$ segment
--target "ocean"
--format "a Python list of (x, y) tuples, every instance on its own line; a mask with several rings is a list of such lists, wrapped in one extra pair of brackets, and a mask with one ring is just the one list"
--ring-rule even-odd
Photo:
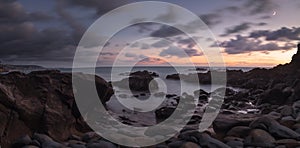
[[(138, 71), (142, 71), (146, 70), (150, 72), (154, 72), (158, 74), (159, 75), (158, 79), (162, 80), (167, 88), (167, 93), (169, 94), (173, 94), (180, 95), (184, 92), (191, 94), (196, 90), (202, 89), (208, 92), (209, 92), (213, 91), (210, 85), (201, 85), (200, 88), (197, 84), (193, 83), (190, 83), (182, 81), (183, 82), (176, 80), (170, 80), (166, 79), (167, 75), (179, 73), (181, 74), (198, 73), (196, 72), (204, 73), (210, 70), (206, 67), (196, 67), (200, 69), (196, 70), (195, 68), (191, 67), (176, 67), (176, 69), (172, 67), (154, 66), (155, 67), (145, 66), (139, 66), (137, 67), (133, 67), (132, 69), (128, 67), (115, 67), (112, 71), (112, 67), (97, 67), (95, 70), (96, 74), (104, 79), (109, 82), (110, 81), (118, 81), (128, 77), (129, 73), (132, 72)], [(229, 67), (226, 69), (231, 70), (241, 70), (245, 72), (250, 70), (254, 68), (252, 67)], [(90, 68), (81, 68), (74, 70), (77, 71), (82, 72), (84, 73), (90, 70)], [(60, 68), (59, 70), (63, 72), (72, 72), (72, 68)], [(184, 86), (184, 88), (180, 88), (180, 86)], [(120, 90), (120, 88), (116, 88), (114, 89)], [(218, 70), (218, 67), (213, 69)], [(217, 86), (216, 86), (212, 88), (217, 88)], [(126, 90), (121, 90), (124, 91)]]

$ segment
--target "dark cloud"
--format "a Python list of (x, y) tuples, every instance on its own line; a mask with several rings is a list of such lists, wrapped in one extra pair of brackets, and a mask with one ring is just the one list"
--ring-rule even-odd
[(258, 26), (264, 26), (269, 25), (267, 23), (263, 22), (255, 24)]
[(223, 10), (233, 13), (238, 13), (240, 11), (240, 7), (234, 6), (227, 6), (229, 7), (225, 7)]
[(153, 47), (158, 48), (166, 47), (170, 45), (171, 43), (169, 41), (165, 40), (160, 40), (150, 45)]
[(66, 30), (52, 28), (40, 29), (36, 27), (33, 21), (40, 21), (52, 19), (53, 18), (44, 13), (36, 14), (39, 12), (34, 12), (30, 13), (26, 12), (21, 4), (16, 1), (0, 1), (0, 34), (3, 34), (0, 37), (0, 58), (4, 61), (45, 61), (69, 61), (72, 59), (76, 45), (72, 39), (69, 32), (65, 31)]
[(75, 42), (78, 42), (81, 38), (86, 29), (83, 25), (78, 22), (74, 17), (65, 10), (66, 4), (64, 1), (58, 0), (57, 0), (56, 7), (56, 9), (58, 14), (62, 19), (62, 21), (64, 21), (71, 27), (73, 31), (72, 33), (73, 37), (75, 40)]
[(245, 5), (243, 5), (245, 9), (247, 9), (249, 14), (252, 15), (262, 14), (269, 13), (273, 12), (278, 6), (279, 5), (275, 4), (273, 0), (248, 0), (243, 4)]
[(145, 43), (142, 43), (140, 48), (146, 50), (146, 49), (150, 49), (150, 45)]
[(187, 39), (180, 39), (176, 42), (179, 44), (187, 46), (189, 48), (193, 48), (196, 44), (194, 40), (190, 38), (185, 38)]
[(133, 53), (125, 53), (125, 57), (133, 58), (134, 56), (134, 58), (138, 56), (137, 55)]
[(270, 19), (272, 17), (269, 15), (264, 16), (260, 17), (260, 19)]
[[(156, 30), (151, 33), (150, 34), (151, 37), (159, 37), (163, 38), (167, 37), (171, 37), (179, 35), (184, 34), (183, 32), (175, 28), (176, 26), (175, 27), (163, 25), (158, 29)], [(199, 17), (207, 26), (212, 27), (216, 25), (221, 23), (221, 15), (220, 15), (216, 13), (211, 13), (207, 14), (199, 15)], [(186, 24), (182, 25), (179, 26), (190, 31), (191, 32), (196, 32), (200, 29), (204, 29), (200, 27), (204, 27), (198, 25), (198, 21), (196, 20), (197, 21), (192, 21)]]
[(39, 11), (40, 12), (32, 12), (30, 13), (25, 11), (24, 7), (18, 2), (16, 1), (0, 1), (0, 23), (3, 24), (10, 24), (21, 23), (27, 21), (39, 21), (52, 20), (54, 17), (50, 15)]
[(35, 21), (46, 21), (53, 20), (54, 18), (54, 17), (44, 12), (40, 11), (36, 11), (36, 12), (29, 13), (30, 20)]
[(168, 26), (164, 25), (162, 26), (157, 30), (151, 33), (150, 36), (153, 37), (158, 37), (162, 38), (174, 36), (179, 35), (184, 33), (179, 30), (171, 26)]
[(285, 40), (300, 40), (300, 27), (286, 28), (288, 27), (283, 27), (277, 30), (272, 31), (268, 30), (262, 30), (254, 31), (248, 36), (252, 38), (266, 37), (264, 38), (268, 41)]
[(199, 16), (205, 24), (211, 27), (215, 26), (216, 25), (221, 23), (221, 15), (216, 13), (211, 13), (207, 14), (204, 14)]
[(101, 51), (100, 56), (112, 56), (116, 55), (116, 53), (110, 52), (102, 52)]
[(74, 6), (85, 7), (92, 8), (96, 9), (96, 14), (99, 16), (103, 14), (120, 6), (130, 3), (132, 1), (126, 0), (92, 0), (68, 0), (65, 2), (69, 5), (67, 6)]
[(237, 33), (240, 33), (244, 31), (249, 29), (251, 27), (252, 23), (246, 22), (243, 23), (232, 27), (226, 29), (224, 34), (220, 35), (222, 36), (226, 36)]
[(260, 51), (265, 53), (269, 51), (284, 50), (288, 50), (293, 49), (294, 45), (290, 43), (285, 44), (285, 46), (280, 46), (275, 43), (271, 42), (272, 43), (263, 43), (261, 40), (253, 39), (246, 37), (238, 35), (237, 35), (235, 39), (231, 39), (231, 40), (219, 43), (219, 46), (225, 48), (225, 52), (229, 54), (234, 54), (249, 53), (255, 51)]
[(186, 56), (186, 55), (190, 57), (195, 56), (201, 56), (201, 53), (197, 52), (199, 51), (195, 49), (184, 49), (178, 48), (174, 46), (170, 46), (169, 48), (163, 50), (159, 55), (163, 57), (168, 57), (175, 56), (181, 58), (187, 57)]

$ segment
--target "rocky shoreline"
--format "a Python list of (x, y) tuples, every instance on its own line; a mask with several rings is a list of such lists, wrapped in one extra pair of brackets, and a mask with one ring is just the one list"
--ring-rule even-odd
[[(290, 63), (283, 65), (279, 65), (271, 69), (254, 69), (248, 72), (236, 71), (227, 71), (228, 82), (228, 86), (241, 88), (244, 90), (238, 91), (228, 88), (219, 88), (226, 90), (224, 101), (220, 113), (215, 120), (210, 128), (204, 132), (199, 132), (197, 128), (200, 122), (207, 103), (211, 101), (210, 96), (218, 94), (218, 90), (211, 92), (206, 92), (202, 90), (196, 90), (193, 97), (199, 98), (199, 103), (195, 112), (188, 124), (180, 133), (165, 142), (151, 147), (158, 148), (189, 148), (210, 147), (215, 148), (232, 147), (236, 148), (249, 147), (266, 147), (289, 148), (300, 147), (300, 45), (298, 45), (298, 52), (293, 57)], [(18, 72), (13, 72), (6, 74), (0, 76), (0, 120), (1, 147), (26, 148), (59, 148), (63, 147), (86, 148), (113, 148), (124, 147), (111, 143), (92, 131), (84, 121), (77, 108), (74, 98), (72, 86), (72, 75), (69, 73), (62, 73), (58, 71), (52, 70), (50, 71), (39, 71), (26, 74)], [(149, 84), (157, 74), (144, 71), (129, 74), (129, 78), (130, 88), (136, 91), (149, 91)], [(162, 121), (169, 117), (182, 97), (170, 94), (160, 94), (160, 95), (176, 102), (172, 105), (164, 106), (156, 110), (155, 113), (157, 122)], [(96, 84), (99, 97), (101, 102), (105, 104), (114, 94), (112, 85), (96, 75)], [(210, 72), (196, 74), (199, 78), (202, 84), (210, 84)], [(190, 81), (187, 75), (174, 74), (166, 77), (172, 79), (177, 80), (181, 78), (185, 81)], [(131, 123), (125, 118), (119, 119), (125, 123)], [(84, 73), (79, 79), (84, 78)], [(117, 132), (111, 134), (121, 134)]]

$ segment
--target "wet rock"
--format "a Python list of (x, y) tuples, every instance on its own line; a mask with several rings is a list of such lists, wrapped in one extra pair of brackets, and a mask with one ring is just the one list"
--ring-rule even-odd
[(167, 93), (166, 98), (170, 98), (178, 96), (175, 94), (168, 94)]
[(42, 144), (42, 148), (65, 148), (65, 146), (57, 142), (53, 141), (47, 141), (43, 143)]
[(174, 141), (170, 143), (169, 142), (168, 147), (171, 148), (179, 148), (186, 142), (184, 141)]
[(128, 88), (133, 91), (144, 91), (149, 92), (151, 88), (151, 90), (159, 89), (158, 88), (158, 84), (154, 79), (155, 76), (156, 78), (156, 74), (150, 73), (152, 72), (144, 71), (139, 71), (137, 72), (131, 73), (128, 78), (123, 79), (123, 80), (115, 82), (113, 82), (113, 85), (123, 88)]
[(252, 129), (247, 126), (238, 126), (231, 128), (227, 133), (227, 134), (225, 135), (230, 136), (242, 138), (244, 138), (249, 135), (249, 134), (251, 130)]
[[(171, 127), (163, 126), (153, 126), (151, 127), (150, 127), (146, 130), (144, 134), (147, 136), (152, 137), (159, 135), (163, 136), (171, 134), (175, 134), (177, 131)], [(164, 133), (163, 135), (161, 134)]]
[(284, 116), (291, 116), (293, 113), (293, 108), (291, 106), (285, 105), (284, 107), (283, 105), (280, 111), (281, 115)]
[(53, 141), (53, 139), (46, 135), (42, 134), (34, 133), (33, 137), (32, 138), (36, 140), (41, 144), (42, 144), (49, 141)]
[(107, 141), (101, 140), (100, 141), (93, 143), (91, 143), (87, 144), (87, 148), (117, 148), (116, 145), (113, 144)]
[(91, 142), (99, 140), (101, 137), (102, 136), (100, 136), (95, 132), (89, 132), (85, 133), (82, 137), (82, 141), (87, 142)]
[(180, 78), (179, 74), (170, 74), (172, 75), (168, 75), (167, 74), (166, 79), (179, 80)]
[(213, 128), (219, 138), (221, 138), (225, 136), (228, 131), (232, 128), (236, 126), (247, 126), (256, 118), (251, 115), (247, 115), (247, 114), (245, 115), (219, 115), (215, 120), (213, 123)]
[(192, 142), (187, 142), (183, 144), (180, 148), (199, 148), (201, 147), (197, 144)]
[(219, 148), (229, 148), (229, 146), (218, 140), (211, 137), (207, 134), (205, 133), (201, 133), (197, 131), (186, 131), (188, 132), (184, 132), (179, 135), (179, 139), (186, 141), (188, 141), (193, 142), (198, 144), (202, 147)]
[(241, 141), (230, 141), (226, 143), (226, 144), (232, 148), (243, 148), (244, 147), (244, 143)]
[(156, 97), (161, 97), (165, 96), (165, 93), (163, 92), (158, 92), (153, 95)]
[(275, 139), (267, 132), (263, 130), (259, 129), (253, 129), (250, 133), (248, 137), (246, 137), (245, 142), (245, 146), (249, 146), (264, 147), (273, 147), (275, 146), (274, 142), (275, 144)]
[(27, 145), (25, 146), (21, 147), (23, 148), (40, 148), (40, 147), (33, 145)]
[(278, 138), (295, 139), (299, 139), (300, 138), (300, 134), (286, 127), (281, 125), (275, 120), (268, 117), (264, 116), (252, 122), (250, 125), (251, 128), (257, 128), (262, 129), (267, 131), (273, 136)]
[(171, 116), (173, 112), (174, 112), (176, 108), (174, 107), (163, 107), (161, 108), (156, 110), (155, 113), (157, 122), (158, 122), (162, 121), (166, 119), (170, 116)]
[(295, 119), (291, 116), (284, 116), (286, 117), (282, 117), (280, 121), (279, 121), (281, 125), (283, 125), (289, 128), (292, 128), (295, 123), (296, 123)]
[(282, 139), (277, 141), (276, 140), (276, 144), (280, 145), (284, 145), (289, 148), (299, 147), (300, 146), (300, 142), (296, 140), (292, 139)]
[(281, 114), (274, 111), (270, 112), (269, 114), (265, 115), (270, 118), (275, 120), (279, 120), (282, 116)]
[(77, 144), (69, 144), (68, 146), (72, 148), (86, 148), (86, 146), (85, 145)]
[(300, 100), (295, 102), (294, 102), (292, 106), (293, 110), (293, 115), (296, 119), (297, 118), (300, 112)]
[(14, 141), (12, 145), (12, 148), (17, 148), (22, 147), (26, 145), (28, 145), (32, 142), (31, 138), (27, 135), (23, 136)]

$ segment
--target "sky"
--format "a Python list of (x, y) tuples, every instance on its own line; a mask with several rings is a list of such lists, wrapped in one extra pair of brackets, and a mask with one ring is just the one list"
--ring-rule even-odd
[[(268, 67), (288, 63), (297, 51), (296, 47), (300, 40), (300, 30), (298, 13), (300, 15), (300, 1), (296, 0), (208, 0), (191, 0), (187, 1), (179, 0), (161, 0), (161, 2), (170, 2), (190, 11), (203, 21), (205, 27), (196, 25), (191, 22), (183, 24), (181, 22), (188, 22), (188, 18), (178, 20), (178, 11), (172, 7), (167, 7), (163, 10), (146, 6), (139, 14), (147, 14), (157, 20), (172, 22), (173, 26), (152, 22), (135, 24), (120, 30), (105, 43), (105, 47), (101, 50), (96, 46), (84, 47), (85, 57), (81, 57), (82, 63), (96, 57), (98, 66), (110, 66), (116, 63), (123, 65), (133, 64), (155, 66), (175, 64), (180, 65), (188, 65), (189, 61), (200, 66), (206, 66), (209, 61), (208, 55), (202, 51), (219, 50), (227, 66), (238, 67)], [(42, 0), (0, 0), (0, 59), (2, 63), (13, 64), (31, 64), (49, 67), (72, 67), (75, 53), (84, 34), (95, 21), (105, 15), (121, 21), (134, 21), (130, 15), (107, 15), (112, 10), (124, 5), (143, 1), (131, 0)], [(200, 47), (184, 32), (177, 27), (189, 29), (200, 42)], [(105, 32), (96, 32), (94, 40), (102, 40), (96, 34), (105, 34)], [(117, 26), (119, 21), (109, 23), (110, 27)], [(100, 26), (102, 30), (110, 30), (109, 26)], [(120, 13), (126, 14), (125, 11)]]

